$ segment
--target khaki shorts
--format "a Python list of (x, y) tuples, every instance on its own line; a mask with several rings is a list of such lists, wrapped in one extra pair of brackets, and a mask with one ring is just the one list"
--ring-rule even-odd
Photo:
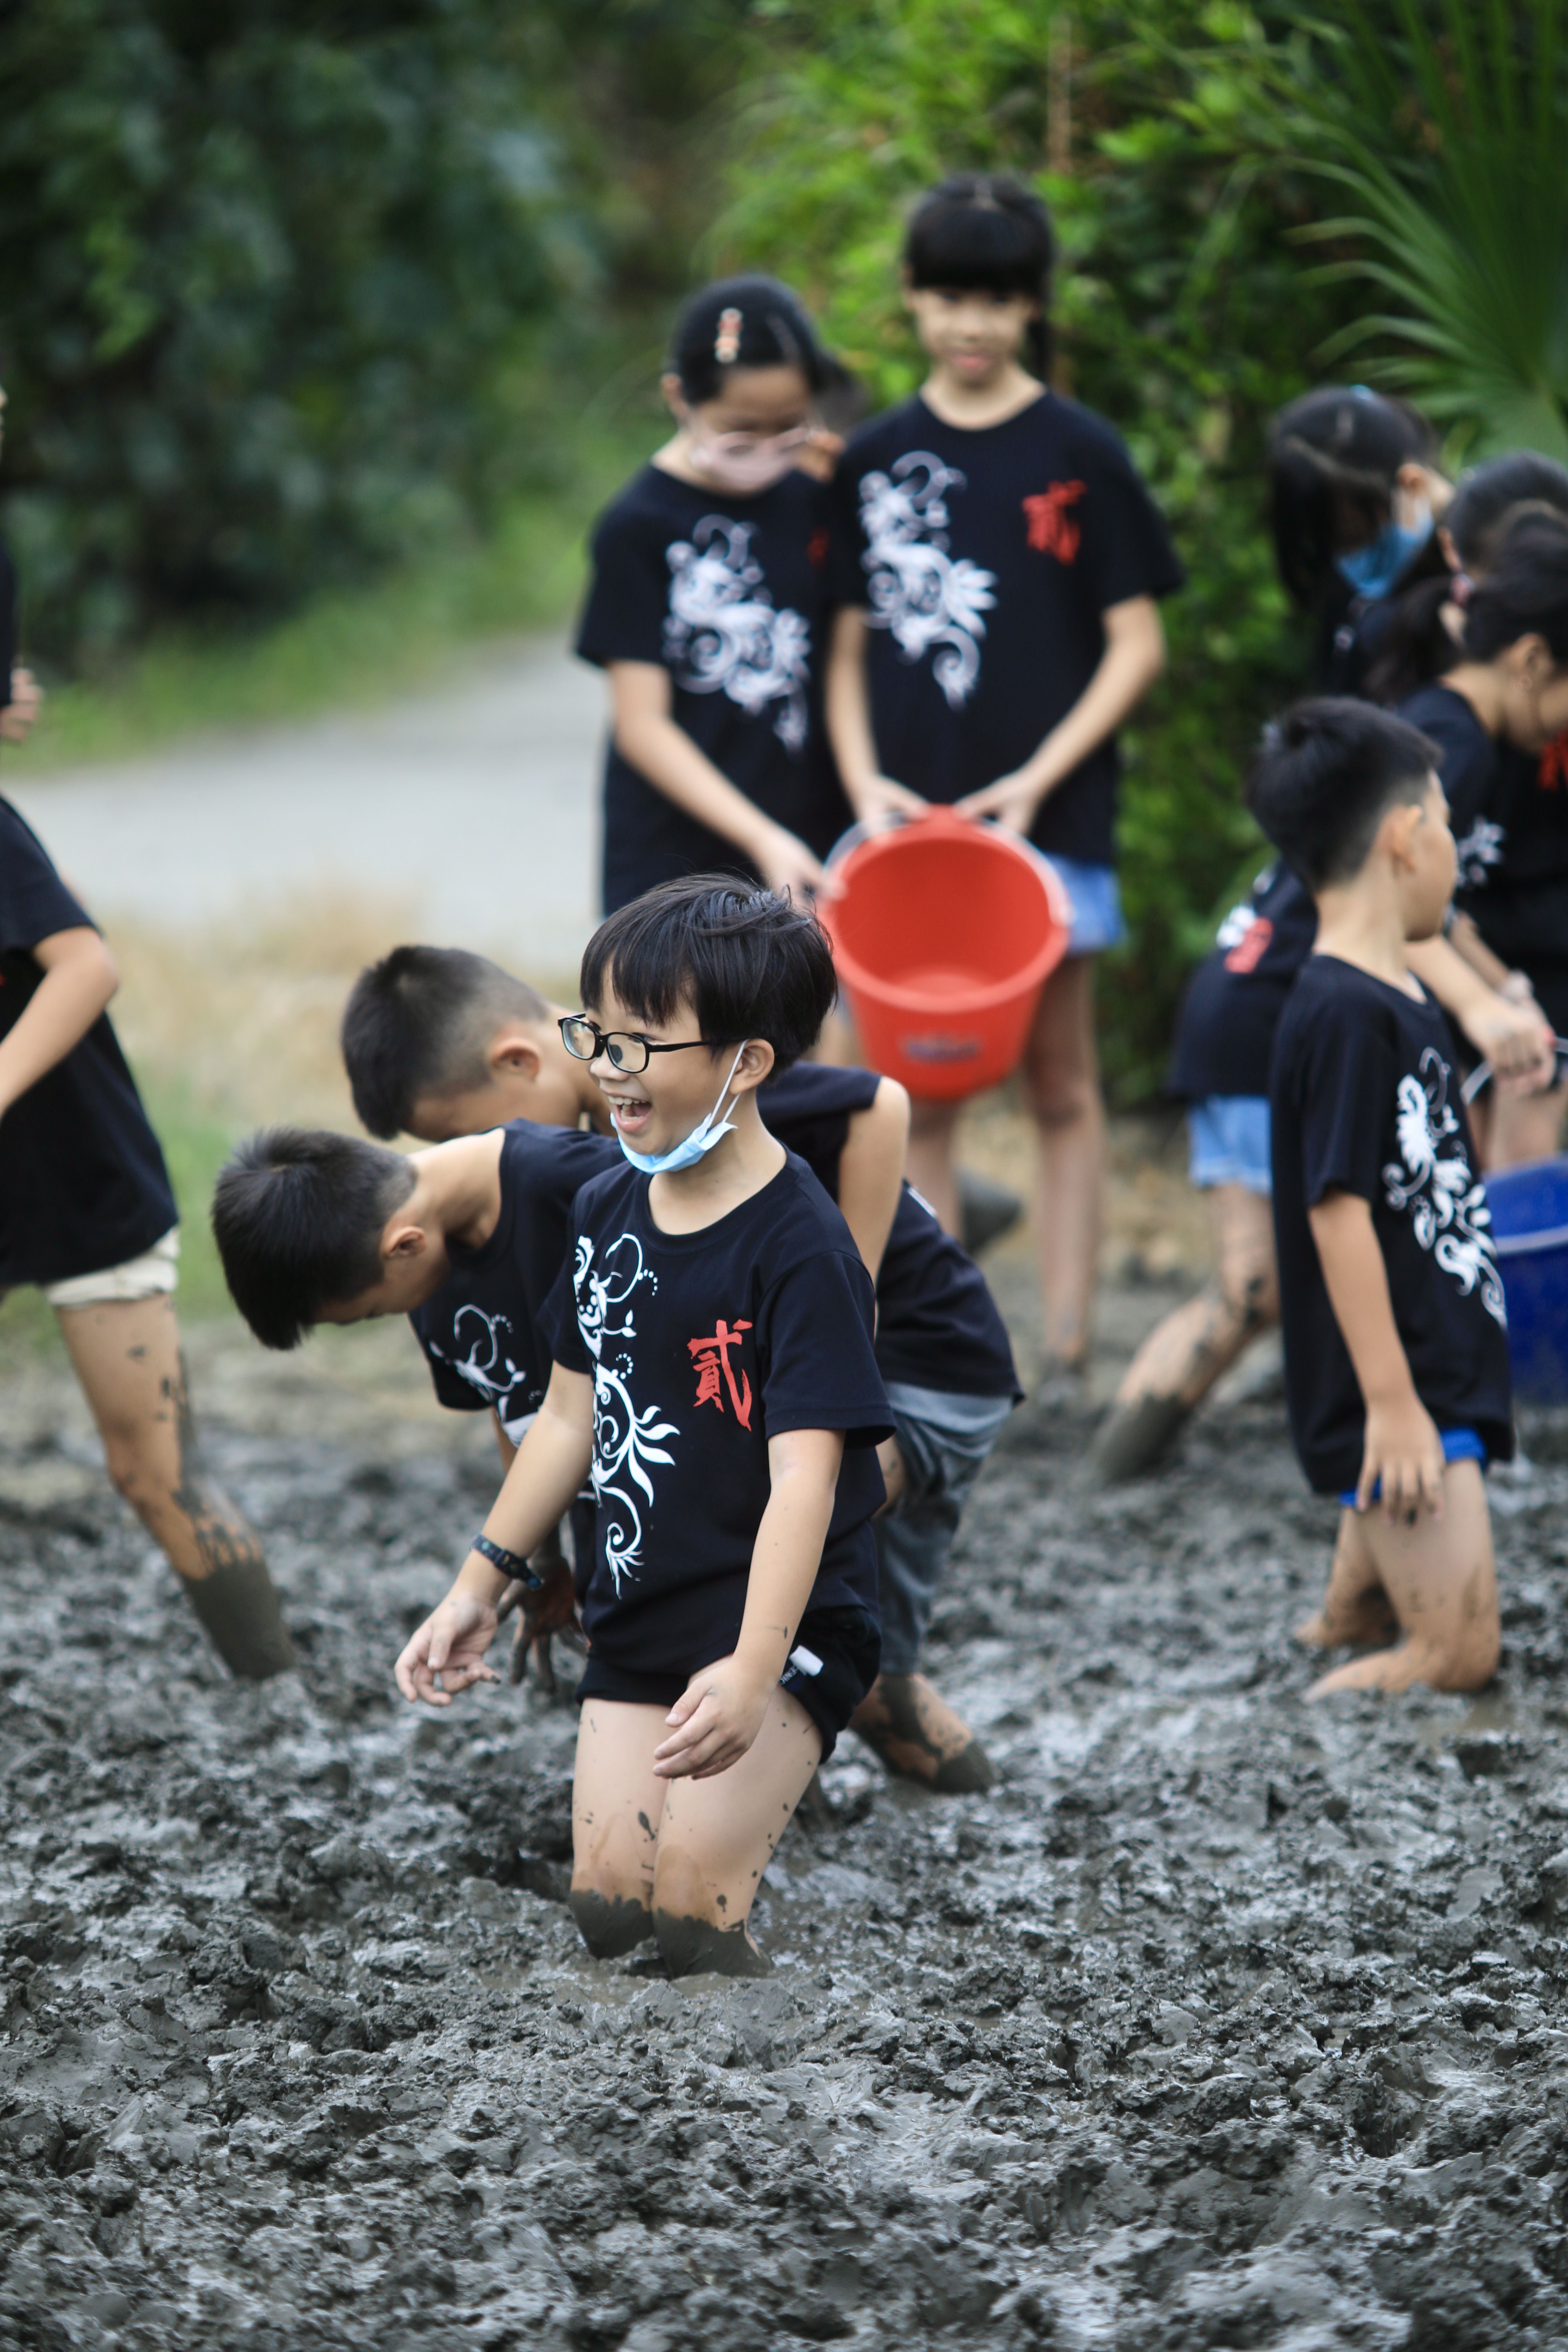
[(116, 1303), (135, 1303), (175, 1291), (181, 1234), (175, 1226), (142, 1255), (121, 1265), (46, 1286), (41, 1293), (51, 1307), (65, 1311)]

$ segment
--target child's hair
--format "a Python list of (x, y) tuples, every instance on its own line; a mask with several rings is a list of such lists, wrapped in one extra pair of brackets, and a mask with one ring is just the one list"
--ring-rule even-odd
[(795, 904), (786, 892), (759, 890), (731, 877), (707, 874), (657, 886), (608, 918), (587, 943), (580, 973), (582, 1002), (593, 1011), (607, 983), (634, 1016), (659, 1025), (670, 1020), (685, 1003), (692, 1006), (703, 1035), (716, 1042), (763, 1038), (773, 1047), (775, 1070), (786, 1069), (814, 1045), (837, 992), (829, 943), (815, 914)]
[(259, 1131), (238, 1145), (218, 1174), (212, 1210), (214, 1231), (228, 1286), (237, 1307), (256, 1337), (268, 1349), (290, 1350), (328, 1307), (356, 1297), (377, 1283), (382, 1268), (380, 1240), (389, 1217), (415, 1189), (415, 1171), (407, 1160), (378, 1144), (329, 1131), (276, 1128)]
[(679, 313), (667, 356), (667, 371), (678, 376), (683, 399), (694, 407), (718, 397), (733, 370), (784, 366), (797, 367), (814, 394), (837, 380), (814, 325), (798, 297), (781, 281), (767, 276), (751, 275), (714, 281), (691, 297)]
[(1310, 892), (1349, 880), (1363, 867), (1381, 821), (1390, 805), (1423, 799), (1440, 756), (1436, 746), (1409, 724), (1357, 698), (1322, 697), (1299, 701), (1267, 729), (1247, 780), (1246, 801), (1264, 833)]
[(1568, 659), (1568, 519), (1531, 504), (1512, 520), (1486, 574), (1468, 586), (1458, 658), (1490, 661), (1526, 635), (1538, 635), (1544, 640), (1558, 667)]
[(1433, 429), (1412, 405), (1359, 386), (1326, 386), (1301, 395), (1280, 411), (1270, 426), (1268, 447), (1273, 535), (1279, 574), (1289, 595), (1301, 608), (1315, 605), (1344, 546), (1344, 523), (1360, 526), (1370, 539), (1388, 521), (1397, 472), (1408, 461), (1432, 467), (1438, 452)]
[(531, 1024), (549, 1023), (550, 1007), (535, 991), (485, 957), (460, 950), (403, 944), (361, 972), (350, 992), (341, 1024), (341, 1045), (356, 1113), (372, 1135), (385, 1139), (407, 1130), (418, 1102), (480, 1087), (489, 1076), (485, 1051), (501, 1024), (510, 1019)]
[(1041, 311), (1030, 328), (1029, 351), (1035, 372), (1044, 376), (1049, 366), (1052, 348), (1047, 313), (1055, 244), (1048, 213), (1040, 198), (1005, 175), (966, 173), (951, 175), (919, 202), (907, 228), (903, 259), (910, 285), (918, 289), (982, 289), (1025, 296), (1038, 302)]
[(1471, 598), (1477, 582), (1495, 565), (1503, 544), (1526, 520), (1568, 521), (1568, 467), (1531, 451), (1512, 452), (1476, 467), (1463, 478), (1443, 519), (1461, 566), (1460, 578), (1445, 572), (1405, 589), (1390, 608), (1366, 681), (1367, 693), (1377, 701), (1394, 705), (1448, 670), (1473, 647), (1468, 637), (1462, 644), (1445, 620), (1445, 607)]

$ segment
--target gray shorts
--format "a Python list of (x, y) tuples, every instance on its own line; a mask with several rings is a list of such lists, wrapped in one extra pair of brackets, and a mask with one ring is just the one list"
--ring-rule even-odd
[(894, 1382), (887, 1390), (907, 1480), (898, 1504), (875, 1519), (882, 1632), (881, 1672), (905, 1675), (917, 1671), (936, 1594), (967, 1496), (1015, 1401), (1010, 1397), (978, 1397)]

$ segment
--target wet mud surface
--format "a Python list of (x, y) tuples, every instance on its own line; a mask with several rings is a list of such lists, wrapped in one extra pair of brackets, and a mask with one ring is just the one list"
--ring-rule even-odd
[(1269, 1401), (1214, 1414), (1173, 1472), (1108, 1498), (1074, 1491), (1088, 1422), (1017, 1418), (973, 1504), (929, 1664), (991, 1746), (1005, 1777), (988, 1795), (934, 1801), (897, 1788), (847, 1738), (815, 1814), (788, 1832), (755, 1916), (776, 1972), (765, 1982), (661, 1981), (648, 1958), (586, 1959), (564, 1906), (572, 1714), (505, 1686), (421, 1719), (395, 1703), (386, 1668), (485, 1505), (494, 1476), (481, 1452), (217, 1433), (215, 1464), (267, 1538), (302, 1663), (260, 1690), (226, 1685), (145, 1538), (54, 1440), (0, 1440), (0, 1559), (8, 1630), (1, 1661), (0, 2344), (24, 2346), (744, 2348), (795, 2343), (1157, 2347), (1552, 2347), (1568, 2339), (1568, 1696), (1563, 1683), (1568, 1436), (1533, 1430), (1534, 1475), (1495, 1488), (1507, 1650), (1499, 1685), (1478, 1705), (1425, 1696), (1310, 1709), (1289, 1629), (1319, 1593), (1333, 1514), (1304, 1495)]

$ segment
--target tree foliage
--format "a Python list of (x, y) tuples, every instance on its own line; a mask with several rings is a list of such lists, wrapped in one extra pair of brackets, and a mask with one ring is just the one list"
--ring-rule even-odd
[(1283, 159), (1279, 128), (1261, 131), (1258, 108), (1293, 29), (1289, 14), (1173, 0), (1158, 8), (1086, 0), (1068, 11), (950, 0), (826, 0), (779, 19), (788, 45), (752, 86), (736, 146), (731, 201), (714, 242), (715, 258), (773, 265), (816, 303), (834, 341), (879, 403), (902, 396), (920, 381), (922, 362), (900, 303), (896, 263), (904, 212), (917, 192), (952, 168), (1008, 168), (1033, 181), (1051, 204), (1061, 249), (1053, 304), (1061, 381), (1121, 429), (1173, 527), (1191, 583), (1165, 609), (1173, 658), (1166, 677), (1129, 736), (1121, 841), (1131, 939), (1105, 971), (1106, 1045), (1110, 1076), (1125, 1097), (1157, 1087), (1181, 978), (1210, 938), (1215, 908), (1255, 856), (1258, 838), (1239, 803), (1240, 772), (1262, 717), (1301, 682), (1305, 653), (1277, 584), (1264, 528), (1263, 436), (1269, 413), (1314, 379), (1314, 351), (1355, 309), (1347, 290), (1317, 282), (1287, 232), (1314, 219), (1310, 184)]

